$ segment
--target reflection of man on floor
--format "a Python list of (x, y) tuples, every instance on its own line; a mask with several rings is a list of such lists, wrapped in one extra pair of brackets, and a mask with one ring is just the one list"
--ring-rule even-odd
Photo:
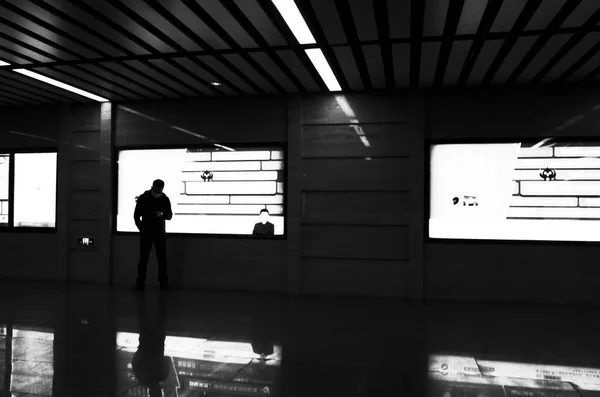
[(152, 323), (147, 314), (147, 303), (144, 294), (137, 294), (136, 297), (138, 312), (138, 319), (140, 331), (138, 351), (134, 354), (132, 361), (132, 365), (134, 373), (140, 385), (148, 388), (148, 397), (163, 396), (161, 389), (164, 389), (164, 397), (177, 397), (180, 385), (172, 357), (165, 357), (164, 350), (166, 335), (166, 316), (167, 294), (161, 291), (159, 298), (159, 305), (157, 319), (155, 324)]
[(261, 222), (255, 224), (253, 232), (253, 236), (266, 236), (270, 237), (274, 236), (274, 224), (268, 222), (269, 217), (269, 213), (267, 209), (262, 209), (260, 212), (260, 218)]

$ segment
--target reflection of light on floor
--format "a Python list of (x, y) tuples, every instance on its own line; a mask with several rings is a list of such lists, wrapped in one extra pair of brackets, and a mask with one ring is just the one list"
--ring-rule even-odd
[[(260, 354), (254, 353), (251, 343), (222, 341), (199, 338), (191, 338), (171, 336), (167, 336), (165, 340), (165, 356), (170, 356), (179, 358), (218, 362), (232, 364), (246, 364), (261, 357)], [(136, 352), (139, 344), (139, 334), (133, 333), (117, 332), (117, 347), (124, 351), (132, 352)], [(281, 358), (281, 346), (274, 346), (273, 354), (266, 357), (267, 359), (267, 365), (279, 365)]]
[(600, 369), (549, 365), (480, 360), (473, 357), (463, 356), (429, 355), (429, 374), (431, 380), (446, 382), (458, 382), (462, 384), (497, 385), (538, 389), (545, 388), (556, 390), (574, 390), (572, 384), (581, 390), (594, 391), (600, 391)]
[(53, 332), (48, 332), (25, 330), (14, 328), (12, 334), (12, 339), (11, 360), (12, 368), (10, 380), (10, 391), (14, 393), (31, 393), (29, 395), (40, 395), (51, 396), (53, 383), (54, 370), (53, 365), (54, 361), (53, 348), (54, 335)]

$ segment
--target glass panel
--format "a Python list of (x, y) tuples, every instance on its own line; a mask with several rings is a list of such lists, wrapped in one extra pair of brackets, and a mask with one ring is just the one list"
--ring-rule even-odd
[(9, 198), (9, 172), (10, 156), (7, 154), (0, 154), (0, 226), (8, 226), (8, 222), (9, 204), (8, 200)]
[[(127, 150), (119, 152), (118, 202), (117, 231), (138, 232), (133, 216), (138, 196), (151, 189), (154, 179), (161, 179), (165, 182), (164, 193), (170, 200), (173, 218), (166, 222), (166, 232), (178, 233), (257, 235), (264, 236), (283, 235), (284, 214), (284, 151), (271, 148), (254, 148), (226, 151), (215, 149), (177, 149)], [(260, 213), (266, 209), (268, 213)]]
[(16, 153), (15, 158), (15, 166), (14, 223), (15, 227), (56, 227), (56, 194), (57, 172), (57, 153)]
[(52, 391), (54, 371), (53, 365), (54, 361), (53, 348), (54, 340), (54, 336), (53, 332), (36, 331), (13, 328), (12, 345), (12, 369), (10, 386), (10, 390), (13, 395), (17, 393), (23, 393), (42, 396), (52, 396)]

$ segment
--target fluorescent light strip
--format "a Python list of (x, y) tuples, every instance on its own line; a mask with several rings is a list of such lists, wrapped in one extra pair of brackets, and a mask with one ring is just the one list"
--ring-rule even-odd
[(25, 69), (14, 69), (13, 71), (27, 76), (38, 80), (69, 91), (82, 96), (95, 100), (99, 102), (109, 102), (109, 99), (108, 99), (95, 95), (72, 86), (53, 79)]
[(340, 91), (342, 90), (340, 85), (325, 57), (321, 49), (317, 48), (315, 49), (306, 49), (305, 51), (321, 77), (327, 86), (330, 91)]
[(295, 0), (271, 0), (276, 7), (300, 44), (317, 44), (312, 34), (294, 1)]
[(0, 61), (0, 66), (9, 66), (10, 64), (6, 62), (2, 61)]

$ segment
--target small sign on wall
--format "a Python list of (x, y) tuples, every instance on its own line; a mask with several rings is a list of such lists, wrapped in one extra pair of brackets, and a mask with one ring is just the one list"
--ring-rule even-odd
[(78, 245), (83, 246), (94, 246), (95, 244), (94, 245), (95, 238), (91, 237), (78, 237), (77, 240)]

